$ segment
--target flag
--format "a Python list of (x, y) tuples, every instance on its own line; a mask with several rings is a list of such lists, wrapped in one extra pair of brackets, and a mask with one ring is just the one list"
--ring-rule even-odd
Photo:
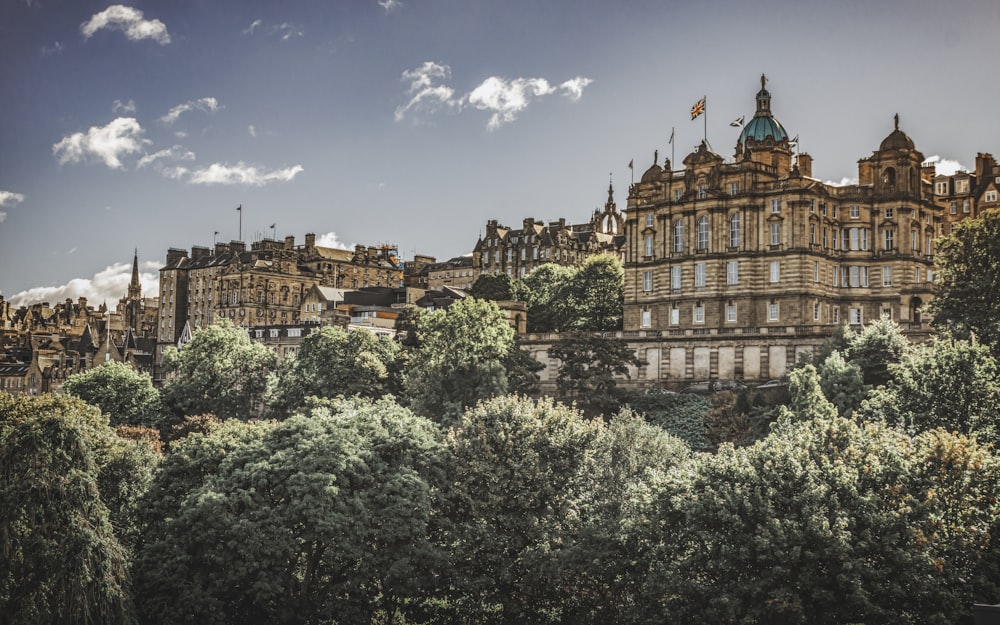
[(633, 159), (629, 161), (628, 168), (630, 169), (634, 169), (634, 159)]
[(276, 227), (276, 223), (272, 223), (270, 226), (271, 229), (274, 229)]
[(744, 120), (745, 116), (741, 116), (729, 124), (731, 125), (729, 126), (738, 127), (743, 127), (744, 123)]
[(706, 97), (701, 97), (691, 109), (691, 119), (693, 120), (704, 113), (706, 109)]
[(217, 236), (219, 233), (219, 231), (215, 231), (214, 234), (214, 236)]
[(792, 147), (797, 147), (797, 144), (799, 140), (799, 136), (797, 133), (789, 142), (789, 146)]
[(672, 129), (669, 141), (668, 140), (668, 144), (673, 144), (675, 135), (675, 130), (672, 126)]
[(239, 212), (241, 212), (242, 207), (240, 204), (236, 210)]

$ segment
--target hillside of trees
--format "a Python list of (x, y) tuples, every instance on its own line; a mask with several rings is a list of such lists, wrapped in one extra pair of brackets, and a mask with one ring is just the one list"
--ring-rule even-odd
[[(591, 623), (958, 624), (971, 613), (973, 603), (1000, 603), (1000, 456), (996, 452), (1000, 387), (994, 343), (980, 341), (973, 307), (943, 307), (958, 295), (944, 273), (939, 337), (921, 345), (910, 344), (891, 321), (880, 320), (857, 331), (844, 327), (792, 371), (787, 387), (699, 395), (622, 391), (613, 379), (633, 358), (619, 343), (587, 334), (615, 321), (606, 286), (588, 290), (589, 281), (613, 280), (615, 263), (606, 259), (568, 275), (478, 284), (479, 296), (455, 303), (447, 312), (406, 311), (398, 343), (327, 327), (304, 338), (297, 358), (277, 364), (272, 353), (224, 322), (197, 331), (184, 349), (165, 356), (171, 377), (158, 390), (146, 376), (113, 362), (72, 377), (61, 395), (16, 398), (0, 392), (0, 623), (278, 624), (584, 624)], [(558, 398), (539, 397), (536, 363), (524, 352), (492, 299), (506, 299), (512, 289), (525, 289), (529, 306), (554, 309), (545, 322), (563, 334)]]

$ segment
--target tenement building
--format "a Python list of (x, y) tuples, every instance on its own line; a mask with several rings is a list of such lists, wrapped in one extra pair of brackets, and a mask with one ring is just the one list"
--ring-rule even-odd
[(870, 156), (858, 160), (858, 184), (838, 187), (812, 178), (812, 158), (795, 152), (795, 144), (771, 111), (771, 95), (762, 76), (754, 117), (741, 128), (732, 160), (725, 160), (704, 142), (684, 159), (681, 169), (655, 162), (629, 190), (626, 229), (624, 332), (646, 363), (638, 377), (661, 383), (730, 378), (758, 381), (783, 376), (801, 353), (821, 343), (840, 322), (858, 326), (879, 317), (890, 317), (917, 338), (930, 332), (924, 308), (932, 296), (934, 238), (940, 235), (946, 219), (934, 196), (935, 172), (902, 129), (897, 115), (892, 130)]

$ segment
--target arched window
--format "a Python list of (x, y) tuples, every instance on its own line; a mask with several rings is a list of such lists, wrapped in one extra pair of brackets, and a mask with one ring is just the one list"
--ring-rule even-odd
[(740, 213), (734, 213), (730, 218), (730, 229), (729, 246), (733, 248), (737, 248), (740, 246), (741, 238), (741, 230)]
[(709, 245), (709, 221), (707, 216), (701, 216), (697, 222), (697, 246), (699, 250), (707, 250)]
[(887, 167), (883, 172), (882, 181), (885, 186), (890, 189), (894, 188), (896, 183), (896, 173), (893, 167)]
[(683, 220), (677, 220), (673, 225), (673, 249), (674, 253), (683, 253), (684, 249), (684, 239), (685, 237)]

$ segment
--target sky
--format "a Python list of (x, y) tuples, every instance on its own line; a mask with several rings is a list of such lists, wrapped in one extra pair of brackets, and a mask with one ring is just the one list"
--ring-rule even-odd
[[(0, 294), (16, 305), (81, 297), (113, 307), (126, 291), (134, 252), (139, 256), (144, 294), (153, 296), (167, 249), (291, 236), (301, 245), (307, 232), (329, 247), (393, 244), (405, 260), (422, 253), (442, 260), (470, 253), (489, 219), (518, 228), (524, 218), (584, 222), (606, 201), (609, 181), (619, 208), (625, 208), (628, 185), (658, 157), (679, 163), (706, 136), (714, 150), (731, 161), (739, 131), (729, 122), (753, 114), (761, 74), (766, 74), (774, 115), (814, 160), (814, 177), (842, 184), (857, 178), (857, 160), (869, 156), (892, 130), (894, 113), (921, 152), (945, 170), (973, 168), (977, 152), (1000, 154), (1000, 81), (996, 81), (1000, 3), (995, 0), (784, 0), (726, 1), (618, 0), (139, 0), (120, 4), (87, 0), (0, 0)], [(689, 108), (705, 95), (707, 116), (691, 121)]]

